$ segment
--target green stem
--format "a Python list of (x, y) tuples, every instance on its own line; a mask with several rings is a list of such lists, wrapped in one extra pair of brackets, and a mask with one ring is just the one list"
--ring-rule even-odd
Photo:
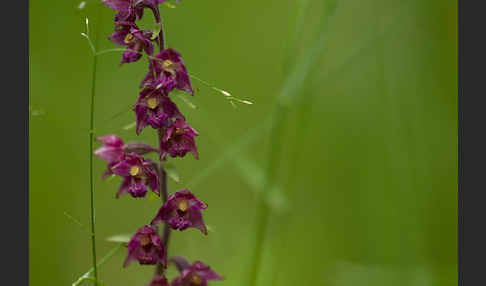
[[(162, 202), (162, 205), (167, 201), (168, 197), (167, 174), (163, 167), (162, 163), (160, 163), (159, 166), (160, 189), (159, 190)], [(165, 222), (163, 230), (160, 236), (166, 250), (168, 250), (168, 244), (170, 236), (170, 229), (167, 222)], [(155, 275), (160, 275), (164, 273), (164, 269), (162, 263), (159, 262), (156, 267)], [(163, 135), (163, 130), (159, 128), (158, 133), (158, 139), (160, 143)]]
[[(282, 144), (280, 137), (283, 132), (284, 123), (287, 117), (288, 110), (284, 105), (278, 104), (273, 113), (273, 121), (270, 133), (270, 139), (269, 146), (271, 146), (267, 160), (268, 164), (266, 170), (265, 179), (260, 196), (265, 196), (265, 190), (270, 190), (274, 185), (278, 167), (280, 163)], [(265, 238), (265, 234), (267, 227), (267, 223), (270, 212), (269, 206), (266, 199), (264, 197), (260, 197), (258, 202), (257, 211), (257, 216), (256, 221), (257, 221), (255, 246), (253, 256), (253, 267), (251, 268), (249, 285), (256, 285), (257, 283), (258, 273), (260, 269), (261, 260)]]
[[(160, 188), (160, 192), (162, 203), (162, 205), (167, 201), (168, 197), (167, 174), (164, 169), (162, 164), (162, 160), (160, 160), (159, 168)], [(159, 48), (160, 53), (165, 49), (164, 32), (163, 24), (162, 20), (158, 6), (157, 6), (154, 12), (156, 23), (160, 24), (160, 31), (158, 36)], [(168, 246), (170, 235), (170, 230), (169, 225), (165, 221), (163, 230), (160, 236), (161, 239), (168, 254)], [(155, 275), (160, 275), (164, 273), (164, 269), (163, 264), (159, 262), (156, 267)], [(164, 129), (160, 128), (158, 131), (158, 140), (160, 146), (164, 133)], [(158, 58), (153, 57), (157, 60)]]
[[(90, 205), (91, 227), (91, 239), (92, 253), (93, 275), (95, 280), (98, 281), (96, 250), (95, 216), (94, 195), (94, 177), (93, 158), (94, 130), (95, 97), (96, 87), (97, 58), (98, 58), (96, 53), (94, 53), (93, 58), (92, 84), (91, 89), (90, 116), (89, 144), (89, 148), (90, 178)], [(99, 38), (98, 33), (99, 29), (98, 27), (102, 25), (100, 20), (96, 28), (95, 51), (98, 47)], [(102, 19), (100, 18), (101, 10), (98, 6), (98, 20)]]
[[(334, 14), (334, 6), (321, 21), (323, 29), (315, 43), (307, 50), (306, 56), (292, 73), (290, 73), (277, 99), (277, 105), (273, 114), (273, 121), (269, 144), (270, 148), (268, 159), (268, 166), (266, 170), (265, 181), (260, 195), (264, 196), (268, 190), (273, 188), (277, 170), (280, 164), (280, 155), (283, 143), (280, 137), (284, 130), (284, 123), (287, 118), (289, 109), (293, 104), (298, 93), (310, 72), (315, 65), (326, 43), (329, 17)], [(266, 231), (270, 214), (270, 210), (263, 197), (258, 201), (257, 216), (256, 238), (253, 259), (253, 267), (251, 268), (249, 286), (256, 286), (261, 263)]]

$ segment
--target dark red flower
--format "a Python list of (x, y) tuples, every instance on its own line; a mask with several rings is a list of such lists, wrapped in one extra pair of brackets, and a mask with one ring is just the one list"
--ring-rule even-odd
[(175, 262), (178, 267), (179, 271), (181, 272), (180, 276), (175, 278), (172, 282), (172, 286), (207, 286), (209, 280), (221, 280), (224, 278), (218, 274), (214, 271), (207, 265), (200, 261), (196, 261), (191, 266), (185, 259), (181, 257), (177, 257), (177, 260), (171, 259), (171, 261)]
[(170, 48), (168, 48), (155, 56), (155, 59), (150, 60), (149, 71), (142, 80), (141, 87), (153, 85), (157, 82), (162, 84), (162, 88), (167, 92), (169, 92), (176, 88), (180, 90), (185, 91), (193, 95), (193, 90), (191, 82), (184, 63), (181, 58), (181, 54)]
[(175, 103), (170, 100), (163, 90), (151, 87), (147, 87), (141, 91), (140, 95), (134, 108), (136, 115), (136, 120), (137, 124), (136, 129), (137, 135), (148, 125), (152, 126), (152, 128), (157, 129), (167, 126), (172, 120), (179, 119), (184, 119), (184, 117), (180, 112)]
[(132, 261), (138, 260), (140, 264), (145, 265), (152, 265), (161, 262), (165, 267), (167, 263), (166, 250), (158, 235), (156, 226), (150, 225), (146, 225), (139, 228), (134, 235), (133, 235), (128, 243), (128, 254), (126, 258), (123, 266), (125, 267), (129, 265)]
[(190, 227), (193, 227), (198, 229), (205, 234), (207, 234), (207, 230), (202, 217), (201, 211), (207, 208), (207, 205), (198, 199), (188, 190), (184, 189), (175, 193), (169, 197), (166, 203), (161, 207), (156, 216), (152, 221), (152, 225), (160, 221), (164, 221), (168, 223), (171, 228), (175, 229), (184, 230)]
[(140, 30), (137, 25), (132, 22), (128, 21), (121, 21), (116, 23), (116, 29), (114, 33), (109, 37), (111, 41), (118, 45), (127, 47), (127, 50), (123, 52), (121, 64), (126, 63), (134, 62), (138, 60), (142, 57), (142, 51), (149, 55), (152, 55), (154, 50), (153, 44), (151, 42), (152, 32), (150, 31)]
[(153, 192), (159, 195), (159, 179), (157, 173), (152, 170), (152, 164), (133, 152), (126, 155), (122, 160), (110, 167), (110, 171), (115, 174), (123, 177), (123, 181), (121, 184), (116, 196), (118, 198), (121, 194), (130, 193), (134, 197), (144, 197), (146, 193), (146, 184), (151, 188)]
[(152, 280), (147, 286), (170, 286), (170, 285), (166, 277), (162, 274), (162, 275), (155, 276)]
[(195, 137), (199, 135), (195, 129), (194, 129), (188, 124), (184, 120), (178, 119), (171, 124), (167, 129), (166, 127), (165, 133), (160, 143), (160, 154), (161, 158), (165, 160), (167, 153), (172, 157), (184, 157), (187, 152), (191, 152), (196, 159), (198, 159), (198, 153), (197, 148), (195, 142)]
[(103, 3), (108, 7), (114, 10), (117, 10), (118, 12), (115, 16), (115, 21), (134, 21), (138, 19), (142, 18), (144, 8), (150, 8), (155, 13), (159, 11), (156, 8), (157, 5), (166, 1), (167, 0), (102, 0)]

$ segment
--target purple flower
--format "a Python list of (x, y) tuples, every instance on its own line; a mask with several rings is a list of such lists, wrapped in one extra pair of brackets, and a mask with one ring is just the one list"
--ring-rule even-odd
[(148, 286), (170, 286), (166, 277), (162, 274), (162, 275), (155, 276), (152, 280)]
[(137, 121), (136, 133), (139, 134), (148, 125), (152, 126), (152, 128), (157, 129), (169, 125), (169, 119), (173, 118), (184, 119), (184, 117), (180, 112), (177, 107), (164, 92), (153, 87), (147, 87), (141, 91), (140, 96), (134, 108), (136, 115), (136, 123)]
[(127, 50), (123, 52), (121, 64), (126, 63), (134, 62), (138, 60), (142, 57), (142, 49), (149, 55), (153, 55), (154, 48), (152, 44), (150, 39), (152, 35), (152, 31), (147, 31), (141, 30), (133, 23), (129, 21), (121, 21), (116, 23), (116, 30), (110, 37), (111, 41), (118, 45), (127, 47)]
[(125, 155), (123, 159), (117, 163), (109, 167), (109, 171), (124, 178), (116, 195), (117, 198), (124, 193), (130, 193), (134, 197), (144, 197), (146, 193), (146, 184), (151, 188), (153, 192), (159, 195), (159, 180), (157, 174), (151, 168), (152, 164), (133, 152)]
[(157, 149), (147, 144), (139, 142), (135, 142), (124, 144), (121, 138), (115, 135), (109, 135), (100, 137), (96, 140), (106, 143), (94, 152), (95, 155), (108, 162), (107, 171), (103, 174), (103, 179), (113, 174), (122, 176), (124, 179), (117, 194), (117, 197), (124, 193), (128, 192), (134, 197), (144, 197), (146, 193), (145, 183), (149, 185), (155, 193), (159, 194), (158, 185), (158, 177), (155, 172), (151, 169), (151, 164), (139, 156), (151, 152), (158, 152)]
[[(192, 265), (188, 266), (182, 270), (180, 276), (176, 278), (172, 281), (172, 286), (207, 286), (209, 280), (221, 280), (224, 278), (215, 272), (216, 271), (211, 270), (209, 266), (199, 261), (195, 261)], [(188, 265), (187, 260), (184, 264)], [(186, 260), (179, 257), (180, 260)]]
[(159, 152), (159, 150), (145, 143), (139, 142), (133, 142), (126, 144), (124, 144), (121, 138), (115, 135), (105, 135), (107, 136), (98, 137), (97, 140), (106, 144), (103, 145), (94, 152), (94, 156), (95, 155), (109, 163), (114, 163), (118, 162), (122, 160), (124, 155), (131, 152), (134, 152), (140, 155), (146, 154), (152, 152)]
[(166, 1), (167, 0), (102, 0), (103, 3), (108, 7), (114, 10), (117, 10), (118, 12), (115, 16), (115, 21), (134, 21), (138, 19), (142, 18), (143, 14), (144, 7), (152, 9), (157, 16), (155, 17), (160, 17), (156, 8), (157, 5)]
[(132, 8), (134, 0), (102, 0), (103, 3), (108, 7), (115, 10), (122, 11), (127, 11), (131, 6)]
[(162, 88), (168, 92), (176, 88), (180, 90), (185, 91), (193, 95), (193, 90), (190, 79), (183, 61), (180, 54), (173, 49), (169, 48), (156, 55), (154, 59), (150, 61), (149, 72), (146, 74), (141, 83), (141, 87), (152, 85), (156, 82), (162, 83)]
[(136, 8), (135, 2), (138, 0), (101, 0), (107, 7), (119, 11), (115, 16), (115, 22), (122, 21), (130, 21), (132, 22), (136, 20), (141, 18), (143, 14), (143, 7), (139, 5)]
[(207, 209), (207, 205), (198, 199), (188, 190), (184, 188), (184, 190), (179, 191), (169, 197), (166, 203), (161, 207), (156, 216), (152, 221), (152, 225), (160, 221), (164, 221), (168, 222), (169, 226), (174, 229), (178, 229), (181, 231), (190, 227), (198, 228), (202, 232), (207, 235), (207, 230), (202, 217), (201, 210)]
[(138, 260), (140, 264), (144, 265), (149, 264), (155, 264), (161, 262), (165, 267), (167, 263), (166, 254), (166, 250), (158, 235), (156, 227), (151, 225), (146, 225), (139, 228), (134, 235), (133, 235), (128, 243), (128, 254), (126, 258), (123, 266), (125, 267), (129, 265), (132, 261)]
[(98, 137), (97, 140), (106, 144), (95, 150), (94, 154), (103, 160), (107, 161), (109, 163), (120, 161), (122, 159), (124, 152), (124, 143), (121, 138), (115, 135), (106, 135), (108, 136)]
[(198, 159), (198, 153), (195, 142), (194, 138), (198, 135), (197, 131), (188, 124), (183, 120), (178, 119), (170, 125), (165, 131), (165, 133), (160, 143), (161, 150), (160, 151), (161, 158), (165, 160), (167, 153), (172, 157), (184, 157), (187, 152), (191, 152), (196, 159)]

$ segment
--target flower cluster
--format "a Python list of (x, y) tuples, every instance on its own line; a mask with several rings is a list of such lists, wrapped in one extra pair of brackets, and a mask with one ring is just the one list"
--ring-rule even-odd
[(152, 152), (159, 152), (156, 148), (144, 143), (136, 143), (124, 144), (121, 138), (114, 135), (103, 136), (97, 139), (105, 144), (95, 151), (95, 155), (108, 162), (107, 169), (103, 176), (104, 179), (111, 175), (117, 175), (123, 177), (123, 180), (116, 195), (118, 197), (123, 194), (128, 193), (133, 197), (145, 197), (147, 190), (147, 185), (155, 193), (160, 195), (159, 188), (160, 182), (156, 170), (155, 165), (145, 159), (140, 155)]
[[(139, 96), (133, 108), (136, 120), (136, 134), (139, 135), (148, 125), (158, 133), (158, 148), (142, 142), (124, 143), (122, 139), (115, 135), (107, 135), (96, 139), (104, 144), (96, 150), (94, 154), (108, 163), (103, 178), (111, 176), (120, 176), (122, 181), (116, 194), (117, 198), (127, 193), (134, 198), (145, 197), (148, 189), (163, 199), (163, 204), (151, 222), (137, 229), (127, 244), (128, 254), (124, 263), (124, 267), (135, 261), (142, 265), (158, 265), (156, 274), (149, 285), (154, 286), (182, 286), (197, 285), (206, 286), (209, 280), (222, 280), (221, 276), (199, 261), (190, 264), (186, 259), (178, 256), (167, 259), (167, 242), (169, 228), (181, 231), (191, 228), (198, 229), (207, 236), (207, 229), (201, 212), (208, 206), (187, 189), (178, 191), (169, 196), (166, 183), (166, 174), (161, 163), (171, 157), (184, 157), (189, 151), (197, 160), (198, 154), (195, 138), (199, 133), (188, 124), (184, 116), (169, 96), (175, 89), (194, 95), (194, 90), (184, 62), (178, 52), (173, 49), (164, 47), (163, 31), (158, 32), (143, 30), (137, 26), (136, 21), (142, 18), (146, 7), (153, 12), (156, 26), (162, 27), (159, 5), (166, 0), (101, 0), (108, 7), (117, 11), (114, 18), (115, 31), (109, 38), (113, 43), (125, 47), (120, 64), (136, 62), (145, 56), (148, 61), (148, 71), (141, 81)], [(180, 275), (169, 282), (164, 273), (169, 260), (179, 269)], [(143, 156), (152, 153), (157, 154), (159, 163)], [(159, 234), (158, 223), (164, 223), (164, 234)], [(156, 45), (160, 52), (154, 56)]]

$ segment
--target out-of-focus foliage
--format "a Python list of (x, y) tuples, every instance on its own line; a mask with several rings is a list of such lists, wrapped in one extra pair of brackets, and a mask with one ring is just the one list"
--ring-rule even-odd
[[(174, 9), (162, 6), (168, 45), (180, 51), (191, 73), (212, 83), (237, 97), (251, 100), (254, 105), (240, 105), (235, 110), (222, 95), (194, 80), (199, 90), (191, 101), (195, 109), (180, 100), (176, 101), (190, 122), (199, 132), (200, 161), (189, 157), (172, 161), (180, 182), (170, 181), (171, 192), (188, 187), (209, 205), (205, 219), (211, 230), (206, 238), (196, 231), (173, 232), (170, 253), (203, 260), (227, 278), (211, 285), (245, 285), (250, 268), (256, 224), (255, 209), (270, 147), (268, 129), (274, 105), (290, 74), (304, 65), (313, 46), (326, 28), (325, 41), (290, 106), (290, 111), (279, 140), (284, 143), (275, 186), (266, 197), (272, 209), (262, 255), (263, 261), (257, 285), (418, 285), (456, 285), (457, 145), (457, 3), (449, 0), (297, 1), (184, 1)], [(69, 285), (91, 267), (89, 233), (74, 220), (85, 226), (89, 225), (88, 145), (89, 135), (89, 99), (92, 57), (88, 42), (79, 34), (85, 30), (84, 17), (89, 17), (92, 35), (99, 29), (100, 49), (115, 48), (107, 39), (113, 28), (113, 11), (102, 6), (99, 11), (95, 0), (86, 1), (81, 10), (77, 1), (34, 1), (30, 2), (30, 198), (30, 277), (32, 285)], [(138, 139), (133, 129), (124, 128), (134, 121), (134, 113), (128, 110), (137, 97), (139, 82), (147, 70), (145, 61), (119, 67), (120, 53), (106, 53), (99, 57), (95, 123), (97, 136), (115, 132), (126, 141), (143, 140), (156, 144), (156, 133), (147, 128)], [(107, 238), (119, 234), (131, 233), (152, 219), (160, 203), (150, 198), (135, 200), (129, 197), (113, 198), (120, 180), (100, 181), (106, 163), (95, 159), (96, 224), (99, 256), (109, 252), (113, 245)], [(101, 279), (107, 285), (145, 285), (150, 279), (153, 269), (134, 265), (121, 269), (125, 251), (120, 251), (99, 269)], [(145, 27), (153, 28), (148, 19)]]

